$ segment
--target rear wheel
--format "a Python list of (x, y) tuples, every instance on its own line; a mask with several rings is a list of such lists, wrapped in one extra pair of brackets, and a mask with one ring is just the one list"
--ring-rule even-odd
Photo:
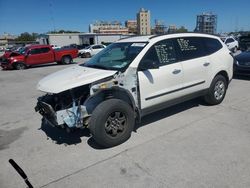
[(106, 147), (110, 147), (121, 144), (127, 140), (131, 135), (134, 126), (135, 120), (133, 111), (130, 105), (123, 101), (118, 99), (109, 99), (99, 104), (93, 112), (91, 118), (89, 128), (95, 141), (100, 145)]
[(65, 56), (63, 57), (61, 62), (63, 63), (61, 64), (69, 64), (73, 62), (72, 58), (69, 56)]
[(220, 104), (223, 100), (226, 94), (227, 86), (227, 81), (225, 77), (221, 75), (217, 75), (213, 80), (210, 86), (208, 93), (204, 98), (206, 103), (211, 105), (215, 105)]
[(16, 62), (18, 63), (15, 63), (14, 68), (17, 70), (23, 70), (27, 68), (27, 67), (24, 63), (20, 62)]

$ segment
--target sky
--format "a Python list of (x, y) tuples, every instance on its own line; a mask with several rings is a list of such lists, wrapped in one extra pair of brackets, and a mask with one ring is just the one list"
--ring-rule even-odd
[(217, 33), (241, 30), (250, 30), (250, 9), (249, 11), (250, 0), (208, 0), (206, 1), (198, 0), (125, 0), (121, 1), (117, 0), (35, 0), (0, 0), (0, 34), (3, 34), (4, 32), (17, 35), (23, 32), (28, 32), (45, 33), (49, 31), (62, 29), (67, 30), (74, 30), (82, 32), (88, 32), (89, 23), (90, 24), (97, 20), (112, 21), (117, 20), (123, 23), (129, 19), (136, 19), (136, 14), (141, 7), (151, 11), (151, 25), (154, 25), (154, 19), (162, 20), (167, 25), (176, 25), (177, 27), (184, 26), (190, 31), (194, 30), (196, 23), (196, 15), (205, 12), (212, 12), (218, 15)]

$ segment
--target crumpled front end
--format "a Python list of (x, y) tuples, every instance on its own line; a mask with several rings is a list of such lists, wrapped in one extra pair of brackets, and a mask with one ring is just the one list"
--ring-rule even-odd
[(35, 111), (40, 113), (49, 124), (56, 127), (60, 127), (65, 128), (65, 125), (70, 128), (80, 128), (84, 126), (84, 121), (88, 119), (89, 115), (85, 106), (83, 105), (89, 94), (89, 89), (88, 85), (84, 86), (70, 90), (65, 91), (57, 94), (47, 94), (43, 96), (38, 98), (37, 104), (35, 108)]

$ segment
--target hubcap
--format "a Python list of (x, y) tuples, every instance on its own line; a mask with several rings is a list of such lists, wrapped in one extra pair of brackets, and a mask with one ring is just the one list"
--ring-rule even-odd
[(17, 70), (23, 70), (25, 68), (24, 65), (20, 64), (17, 64), (16, 67)]
[(214, 93), (214, 98), (215, 96), (216, 100), (220, 100), (222, 97), (223, 99), (223, 97), (225, 93), (225, 85), (223, 81), (219, 81), (215, 84)]
[(70, 58), (65, 58), (64, 61), (67, 65), (68, 64), (70, 63)]
[(124, 132), (127, 121), (126, 116), (121, 112), (118, 111), (116, 112), (111, 113), (107, 119), (106, 123), (105, 124), (105, 129), (106, 133), (112, 137), (115, 137), (123, 133)]

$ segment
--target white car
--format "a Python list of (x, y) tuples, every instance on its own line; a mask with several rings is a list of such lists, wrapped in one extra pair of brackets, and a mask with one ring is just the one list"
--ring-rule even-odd
[(89, 58), (95, 55), (105, 48), (107, 47), (105, 45), (97, 44), (95, 45), (91, 45), (85, 48), (78, 51), (78, 56), (83, 57)]
[(170, 106), (196, 97), (203, 96), (206, 103), (213, 105), (220, 104), (223, 100), (226, 94), (227, 89), (233, 75), (233, 67), (234, 59), (231, 55), (227, 47), (218, 37), (205, 34), (183, 33), (181, 34), (173, 34), (158, 36), (141, 36), (122, 39), (110, 45), (92, 58), (87, 62), (83, 64), (68, 68), (52, 74), (42, 79), (38, 84), (38, 90), (45, 92), (46, 94), (38, 99), (37, 106), (34, 108), (46, 119), (48, 123), (56, 127), (62, 127), (67, 129), (88, 128), (96, 142), (105, 147), (111, 147), (122, 143), (129, 138), (134, 127), (135, 122), (139, 122), (142, 117), (148, 114)]
[(230, 51), (235, 52), (236, 52), (239, 47), (239, 44), (237, 40), (233, 37), (228, 37), (224, 39), (224, 42), (227, 46)]
[(55, 45), (51, 44), (53, 45), (51, 45), (52, 49), (57, 50), (57, 49), (61, 49), (61, 46)]

